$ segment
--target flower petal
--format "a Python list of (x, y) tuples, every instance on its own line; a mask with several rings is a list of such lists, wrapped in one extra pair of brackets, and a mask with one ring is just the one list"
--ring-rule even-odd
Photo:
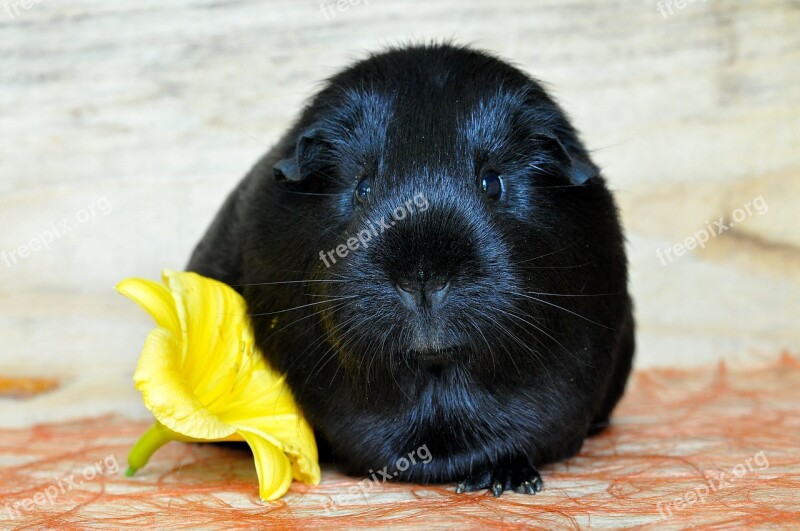
[(179, 336), (181, 329), (173, 298), (168, 289), (160, 284), (146, 279), (128, 278), (118, 283), (115, 288), (117, 292), (133, 300), (152, 316), (157, 325), (170, 331)]
[(244, 354), (254, 352), (254, 343), (247, 318), (246, 306), (241, 296), (226, 284), (190, 272), (180, 273), (164, 270), (163, 276), (173, 296), (182, 331), (184, 374), (200, 402), (214, 412), (222, 400), (232, 393), (239, 383), (242, 366), (241, 360)]
[(276, 417), (267, 416), (260, 418), (249, 418), (236, 425), (238, 434), (248, 430), (253, 430), (263, 434), (267, 434), (270, 438), (288, 457), (292, 465), (292, 476), (297, 480), (307, 484), (315, 485), (319, 483), (321, 476), (316, 445), (312, 428), (299, 414)]
[(272, 501), (281, 497), (288, 491), (292, 481), (292, 472), (289, 459), (270, 437), (255, 430), (244, 429), (237, 432), (246, 440), (254, 455), (257, 474), (259, 479), (259, 489), (260, 497), (265, 501)]
[(144, 403), (158, 421), (168, 428), (182, 435), (196, 439), (215, 440), (223, 439), (233, 434), (235, 429), (210, 412), (195, 397), (194, 391), (185, 378), (180, 361), (180, 345), (173, 333), (163, 328), (157, 328), (148, 335), (134, 375), (135, 387), (142, 392)]
[(297, 480), (309, 485), (318, 485), (321, 479), (321, 474), (316, 443), (312, 428), (303, 417), (298, 417), (295, 428), (284, 436), (276, 433), (276, 438), (280, 437), (282, 443), (281, 447), (292, 463), (293, 477)]

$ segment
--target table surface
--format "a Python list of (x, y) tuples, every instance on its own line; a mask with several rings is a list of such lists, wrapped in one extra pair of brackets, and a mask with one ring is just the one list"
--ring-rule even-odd
[[(127, 387), (147, 326), (146, 318), (110, 289), (128, 275), (157, 278), (162, 268), (181, 269), (224, 197), (264, 151), (279, 138), (323, 80), (359, 57), (397, 43), (451, 39), (497, 53), (544, 81), (572, 118), (618, 198), (630, 246), (631, 282), (637, 315), (639, 367), (758, 361), (758, 357), (800, 347), (800, 236), (797, 204), (800, 200), (800, 15), (796, 2), (770, 0), (689, 2), (665, 17), (655, 1), (525, 0), (365, 0), (331, 16), (320, 11), (320, 1), (92, 0), (29, 2), (0, 1), (0, 248), (0, 358), (0, 375), (69, 375), (93, 393), (107, 379), (120, 389)], [(754, 209), (735, 228), (662, 265), (655, 251), (679, 244), (713, 220), (730, 220), (738, 208), (761, 197), (769, 211)], [(9, 18), (5, 5), (28, 5)], [(42, 248), (40, 235), (53, 240)]]
[[(123, 475), (127, 450), (150, 422), (112, 415), (6, 430), (0, 438), (0, 528), (78, 527), (131, 528), (154, 526), (163, 529), (292, 526), (304, 528), (358, 527), (491, 528), (535, 526), (551, 528), (642, 526), (668, 530), (703, 524), (730, 527), (775, 525), (788, 528), (800, 526), (800, 393), (800, 358), (785, 353), (775, 365), (745, 370), (649, 370), (636, 373), (608, 431), (588, 440), (578, 457), (541, 468), (546, 488), (536, 497), (509, 493), (497, 499), (485, 492), (455, 495), (452, 485), (430, 486), (366, 482), (361, 489), (357, 478), (347, 477), (326, 466), (321, 485), (312, 487), (295, 483), (283, 499), (269, 504), (258, 500), (256, 473), (247, 448), (168, 443), (131, 479)], [(31, 394), (26, 397), (0, 398), (8, 402), (35, 401), (43, 395)], [(58, 396), (59, 389), (43, 392)]]

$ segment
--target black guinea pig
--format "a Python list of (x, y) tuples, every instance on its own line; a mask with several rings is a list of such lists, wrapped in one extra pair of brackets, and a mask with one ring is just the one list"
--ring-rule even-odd
[(634, 327), (622, 231), (613, 197), (564, 113), (537, 82), (498, 58), (467, 48), (437, 44), (393, 49), (361, 61), (329, 79), (285, 136), (259, 161), (228, 198), (192, 256), (188, 269), (227, 283), (243, 293), (258, 342), (269, 362), (285, 375), (298, 403), (317, 432), (320, 443), (349, 474), (421, 483), (459, 482), (457, 492), (489, 488), (496, 496), (508, 488), (531, 495), (542, 488), (536, 466), (574, 456), (587, 436), (604, 427), (625, 386), (634, 353)]

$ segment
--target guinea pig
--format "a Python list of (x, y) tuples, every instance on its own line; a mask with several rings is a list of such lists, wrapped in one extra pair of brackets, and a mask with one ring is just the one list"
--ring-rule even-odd
[(447, 43), (393, 48), (360, 61), (330, 78), (288, 131), (234, 189), (192, 255), (188, 269), (225, 282), (243, 294), (258, 344), (270, 364), (282, 373), (318, 437), (321, 454), (326, 447), (337, 465), (351, 475), (419, 483), (457, 483), (456, 492), (488, 489), (498, 497), (505, 489), (533, 495), (543, 487), (537, 467), (575, 455), (586, 437), (603, 428), (625, 388), (634, 353), (634, 329), (623, 234), (613, 196), (564, 112), (534, 79), (492, 55)]

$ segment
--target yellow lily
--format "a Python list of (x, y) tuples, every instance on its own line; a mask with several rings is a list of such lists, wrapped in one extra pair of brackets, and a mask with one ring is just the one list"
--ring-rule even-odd
[(246, 441), (253, 453), (260, 486), (260, 497), (267, 502), (285, 495), (293, 479), (309, 484), (318, 484), (320, 479), (317, 449), (312, 429), (302, 415), (283, 377), (269, 366), (256, 346), (246, 314), (246, 305), (241, 296), (226, 284), (189, 272), (175, 272), (166, 270), (162, 272), (163, 284), (144, 279), (126, 278), (115, 287), (117, 291), (135, 301), (153, 317), (157, 326), (147, 337), (134, 375), (135, 387), (142, 393), (145, 404), (157, 420), (136, 443), (130, 453), (127, 475), (131, 475), (145, 464), (156, 450), (171, 440), (192, 442)]

